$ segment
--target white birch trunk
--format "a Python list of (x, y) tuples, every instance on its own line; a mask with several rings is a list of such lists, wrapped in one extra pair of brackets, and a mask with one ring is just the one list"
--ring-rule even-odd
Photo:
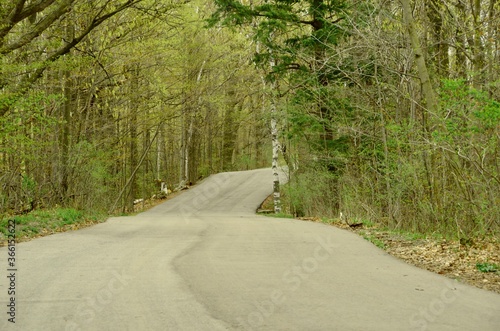
[[(271, 127), (272, 149), (272, 160), (273, 182), (273, 194), (274, 210), (275, 214), (281, 213), (281, 203), (280, 184), (278, 168), (278, 160), (280, 148), (281, 148), (278, 139), (277, 116), (277, 112), (275, 96), (276, 84), (274, 78), (271, 82), (270, 91), (270, 97)], [(271, 56), (269, 64), (270, 64), (270, 71), (273, 73), (275, 65), (275, 59)], [(256, 47), (256, 52), (260, 54), (260, 44), (261, 43), (257, 42)], [(262, 77), (263, 85), (265, 91), (265, 79), (266, 78)], [(263, 102), (263, 108), (265, 109), (267, 103)]]
[(281, 211), (280, 183), (279, 179), (278, 168), (278, 162), (279, 150), (280, 148), (277, 136), (278, 135), (276, 113), (276, 106), (273, 99), (271, 106), (271, 124), (272, 146), (272, 160), (273, 182), (273, 187), (274, 209), (274, 213), (280, 213)]
[[(274, 211), (277, 214), (281, 212), (280, 179), (279, 181), (278, 165), (278, 161), (280, 146), (278, 139), (277, 116), (277, 112), (274, 92), (276, 88), (276, 82), (272, 79), (271, 86), (271, 90), (270, 92), (271, 96), (270, 100), (271, 122), (272, 149), (272, 160), (273, 182), (273, 189)], [(271, 58), (270, 62), (271, 72), (273, 71), (275, 64), (274, 59)]]

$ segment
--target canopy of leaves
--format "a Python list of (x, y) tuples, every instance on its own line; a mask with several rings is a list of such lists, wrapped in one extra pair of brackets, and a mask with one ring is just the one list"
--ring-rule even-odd
[(343, 0), (279, 0), (245, 4), (239, 1), (231, 0), (215, 0), (216, 10), (207, 22), (210, 27), (219, 24), (232, 28), (245, 26), (252, 28), (252, 38), (266, 47), (258, 52), (255, 60), (258, 65), (267, 64), (271, 53), (277, 64), (276, 70), (295, 69), (307, 63), (298, 64), (299, 54), (302, 50), (313, 56), (326, 47), (336, 43), (343, 30), (340, 24), (346, 14), (347, 6)]

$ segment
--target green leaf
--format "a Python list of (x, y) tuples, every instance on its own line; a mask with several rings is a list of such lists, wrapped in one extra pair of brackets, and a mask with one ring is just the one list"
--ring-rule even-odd
[(476, 264), (476, 268), (481, 272), (485, 273), (492, 272), (498, 272), (499, 270), (499, 266), (495, 264), (485, 262), (487, 263), (478, 263)]

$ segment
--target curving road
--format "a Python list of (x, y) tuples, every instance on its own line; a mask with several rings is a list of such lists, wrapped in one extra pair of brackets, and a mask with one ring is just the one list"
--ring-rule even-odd
[(272, 189), (271, 170), (265, 169), (245, 172), (224, 173), (212, 176), (194, 188), (148, 211), (135, 216), (111, 218), (107, 222), (83, 230), (53, 235), (17, 245), (16, 302), (16, 324), (8, 322), (7, 248), (0, 248), (0, 330), (93, 330), (340, 330), (451, 330), (500, 330), (500, 295), (470, 287), (409, 265), (387, 254), (352, 233), (322, 224), (286, 219), (267, 218), (255, 215), (254, 210)]

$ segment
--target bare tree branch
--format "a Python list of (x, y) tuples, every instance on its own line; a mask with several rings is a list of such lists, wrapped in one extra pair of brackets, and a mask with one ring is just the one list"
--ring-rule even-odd
[[(10, 32), (15, 25), (25, 19), (42, 11), (55, 2), (57, 0), (41, 0), (36, 2), (29, 5), (25, 8), (26, 0), (19, 0), (6, 18), (1, 20), (4, 22), (1, 24), (0, 33), (0, 41)], [(0, 45), (3, 44), (1, 41)]]
[(21, 36), (19, 39), (0, 48), (0, 54), (6, 54), (11, 52), (16, 49), (20, 48), (26, 45), (39, 36), (49, 27), (57, 20), (68, 11), (69, 11), (74, 0), (64, 0), (61, 4), (42, 19), (39, 23), (35, 25), (33, 29), (27, 33)]
[[(53, 52), (44, 60), (44, 64), (38, 68), (30, 75), (24, 77), (11, 93), (11, 95), (18, 96), (25, 94), (28, 89), (40, 78), (48, 67), (50, 63), (52, 63), (64, 55), (68, 53), (86, 37), (90, 33), (104, 22), (115, 15), (144, 0), (127, 0), (117, 6), (111, 11), (101, 16), (98, 14), (94, 17), (88, 27), (72, 40), (68, 41), (61, 47)], [(10, 110), (10, 105), (6, 104), (0, 104), (0, 117), (5, 115)], [(65, 3), (70, 3), (75, 0), (65, 0)], [(99, 13), (103, 12), (102, 7)], [(0, 54), (3, 54), (1, 50)]]

